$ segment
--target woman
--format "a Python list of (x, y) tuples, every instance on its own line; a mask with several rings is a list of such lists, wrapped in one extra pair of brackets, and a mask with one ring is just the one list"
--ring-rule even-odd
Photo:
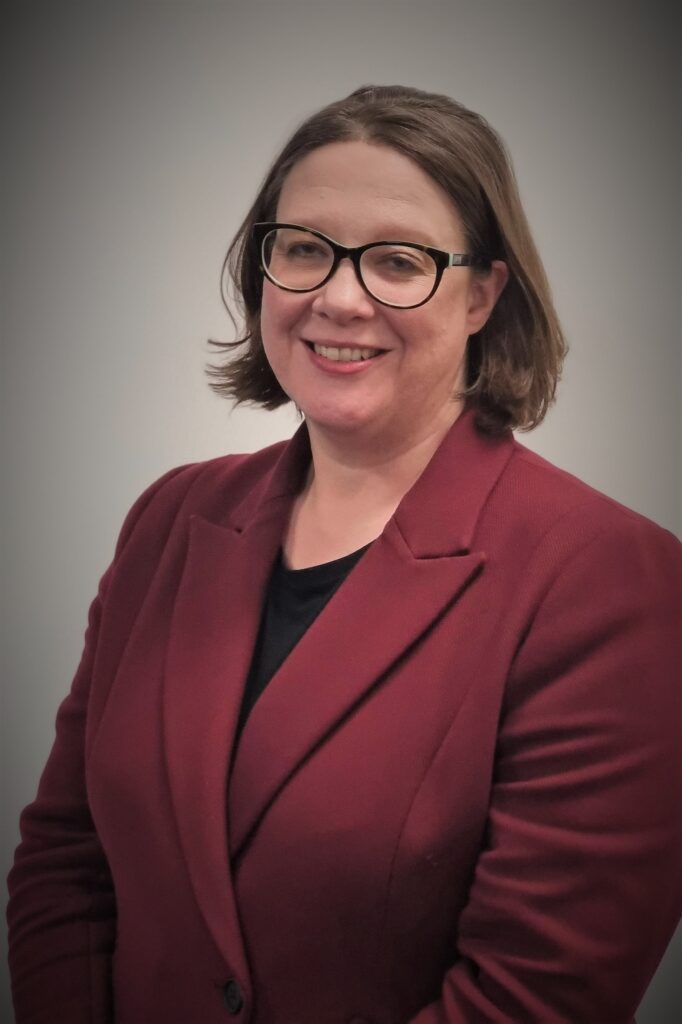
[(209, 1024), (233, 1018), (258, 1024), (472, 1024), (480, 1021), (629, 1023), (681, 914), (680, 727), (678, 689), (680, 548), (672, 536), (528, 452), (510, 432), (539, 423), (553, 397), (565, 346), (502, 144), (484, 120), (447, 98), (406, 88), (364, 88), (308, 119), (277, 158), (231, 248), (228, 262), (246, 315), (242, 354), (214, 372), (219, 391), (272, 408), (291, 399), (306, 417), (293, 439), (252, 455), (230, 456), (172, 471), (148, 489), (131, 510), (91, 611), (83, 659), (58, 719), (57, 738), (35, 801), (26, 811), (10, 887), (11, 956), (17, 1021)]

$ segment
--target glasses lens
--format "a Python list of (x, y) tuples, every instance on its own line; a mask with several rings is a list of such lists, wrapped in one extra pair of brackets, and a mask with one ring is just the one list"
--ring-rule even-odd
[(329, 272), (333, 262), (333, 251), (326, 242), (310, 233), (299, 229), (287, 228), (278, 228), (270, 231), (264, 238), (262, 248), (262, 260), (269, 277), (277, 284), (291, 290), (310, 290), (320, 285)]
[(398, 244), (372, 246), (362, 254), (360, 265), (363, 281), (374, 297), (383, 302), (398, 307), (407, 307), (416, 305), (427, 299), (433, 290), (437, 274), (436, 264), (430, 255), (416, 247)]

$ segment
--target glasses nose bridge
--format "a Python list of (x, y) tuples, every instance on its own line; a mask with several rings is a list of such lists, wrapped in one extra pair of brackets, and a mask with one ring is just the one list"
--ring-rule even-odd
[(336, 277), (337, 272), (342, 262), (347, 259), (352, 264), (356, 280), (358, 284), (366, 294), (366, 287), (362, 277), (360, 266), (360, 260), (363, 247), (350, 247), (344, 246), (339, 243), (334, 243), (333, 248), (333, 262), (326, 284)]

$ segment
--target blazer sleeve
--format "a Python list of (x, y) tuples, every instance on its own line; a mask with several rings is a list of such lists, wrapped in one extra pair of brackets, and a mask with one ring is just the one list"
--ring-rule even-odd
[[(475, 869), (469, 899), (459, 922), (457, 960), (444, 979), (441, 998), (413, 1017), (411, 1024), (510, 1024), (630, 1024), (682, 912), (682, 715), (680, 657), (682, 575), (679, 545), (673, 536), (641, 519), (624, 515), (594, 538), (566, 552), (540, 600), (509, 676), (499, 733), (486, 840)], [(539, 559), (554, 559), (562, 541), (553, 535), (539, 552)]]
[(140, 518), (164, 484), (182, 468), (168, 472), (140, 496), (127, 515), (118, 540), (114, 560), (102, 578), (98, 592), (90, 607), (83, 653), (69, 693), (57, 712), (55, 741), (40, 780), (36, 799), (23, 812), (20, 823), (21, 840), (8, 881), (9, 960), (16, 1024), (53, 1024), (56, 1020), (77, 1024), (106, 1024), (111, 1021), (110, 960), (115, 941), (116, 907), (112, 878), (89, 811), (85, 777), (85, 744), (90, 684), (98, 647), (101, 623), (112, 577)]

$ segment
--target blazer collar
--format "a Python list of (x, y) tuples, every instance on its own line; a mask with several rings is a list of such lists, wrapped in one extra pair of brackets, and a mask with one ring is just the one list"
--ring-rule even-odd
[[(393, 517), (413, 555), (418, 558), (431, 558), (470, 551), (478, 519), (489, 494), (512, 454), (514, 443), (511, 432), (495, 437), (484, 435), (475, 425), (473, 411), (465, 410), (456, 420), (420, 477), (402, 500)], [(260, 486), (253, 489), (231, 513), (227, 522), (216, 522), (241, 532), (271, 518), (283, 517), (285, 526), (293, 499), (300, 490), (308, 470), (311, 456), (307, 425), (303, 423), (283, 449), (280, 456)]]
[(482, 434), (475, 425), (473, 412), (467, 409), (457, 419), (421, 475), (397, 508), (394, 519), (415, 558), (432, 558), (471, 552), (478, 519), (489, 495), (512, 454), (514, 443), (511, 431), (497, 438)]
[(307, 425), (303, 422), (293, 436), (282, 448), (279, 456), (260, 484), (250, 490), (244, 499), (230, 511), (227, 521), (220, 519), (216, 520), (217, 525), (224, 525), (229, 529), (240, 533), (270, 519), (277, 518), (283, 519), (283, 527), (286, 524), (293, 500), (302, 488), (310, 465), (311, 451)]

